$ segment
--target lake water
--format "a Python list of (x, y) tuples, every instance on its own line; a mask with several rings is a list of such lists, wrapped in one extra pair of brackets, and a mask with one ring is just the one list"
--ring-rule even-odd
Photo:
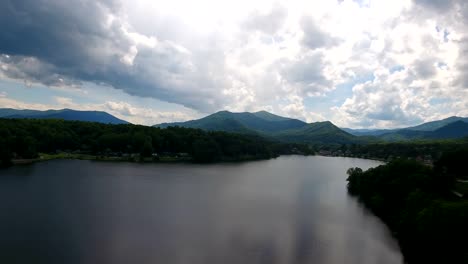
[(218, 264), (295, 264), (312, 263), (317, 264), (334, 263), (359, 264), (374, 263), (385, 264), (402, 263), (402, 256), (396, 243), (383, 223), (362, 207), (346, 190), (346, 170), (350, 167), (368, 168), (381, 164), (375, 161), (349, 158), (285, 156), (273, 160), (212, 165), (111, 163), (73, 160), (52, 161), (0, 170), (0, 263), (105, 263)]

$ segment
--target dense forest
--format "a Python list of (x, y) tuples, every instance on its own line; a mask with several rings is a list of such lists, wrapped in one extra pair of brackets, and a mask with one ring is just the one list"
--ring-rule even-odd
[(175, 127), (169, 127), (164, 129), (137, 125), (125, 124), (113, 125), (89, 122), (56, 120), (22, 119), (0, 119), (0, 150), (1, 162), (3, 166), (10, 164), (13, 159), (31, 159), (38, 158), (39, 153), (80, 153), (101, 156), (137, 157), (141, 160), (147, 157), (159, 157), (164, 155), (175, 156), (179, 155), (196, 162), (228, 161), (258, 159), (265, 159), (277, 156), (281, 154), (311, 154), (308, 146), (297, 144), (284, 144), (270, 141), (254, 135), (241, 135), (223, 132), (208, 132), (198, 129)]
[(354, 195), (387, 224), (399, 241), (407, 263), (468, 263), (468, 251), (466, 247), (468, 234), (468, 183), (466, 183), (468, 158), (468, 148), (461, 148), (446, 152), (435, 162), (433, 167), (426, 166), (414, 160), (399, 159), (384, 165), (364, 171), (359, 168), (352, 168), (348, 170), (348, 190), (350, 194)]
[(334, 156), (344, 156), (364, 158), (372, 158), (387, 161), (389, 161), (400, 158), (409, 158), (426, 160), (432, 162), (440, 158), (443, 153), (459, 148), (468, 148), (468, 138), (463, 138), (461, 139), (433, 140), (421, 140), (398, 142), (381, 142), (365, 144), (345, 144), (315, 145), (314, 144), (313, 149), (318, 152)]

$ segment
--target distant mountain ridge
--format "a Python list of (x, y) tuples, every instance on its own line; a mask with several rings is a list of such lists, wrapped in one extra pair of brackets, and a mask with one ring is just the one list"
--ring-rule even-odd
[(341, 128), (344, 130), (356, 136), (374, 136), (386, 141), (412, 140), (415, 139), (448, 139), (459, 138), (468, 136), (468, 118), (453, 116), (441, 120), (431, 121), (415, 126), (397, 129), (357, 129)]
[[(222, 131), (245, 134), (253, 134), (280, 141), (301, 143), (320, 144), (356, 144), (383, 141), (399, 141), (425, 139), (452, 139), (468, 137), (468, 118), (455, 116), (440, 120), (424, 123), (416, 126), (398, 129), (359, 129), (339, 128), (329, 121), (307, 123), (297, 119), (279, 116), (266, 111), (237, 113), (226, 111), (220, 111), (202, 118), (184, 122), (164, 123), (153, 126), (163, 128), (171, 126), (177, 126), (200, 129), (210, 131)], [(103, 111), (81, 111), (69, 109), (53, 110), (22, 110), (7, 108), (0, 108), (0, 118), (58, 119), (105, 123), (106, 124), (128, 124), (128, 122)]]
[(428, 122), (416, 126), (405, 128), (409, 130), (422, 131), (434, 131), (452, 123), (459, 121), (463, 122), (468, 123), (468, 117), (463, 117), (454, 116), (440, 120)]
[(379, 136), (385, 134), (394, 132), (399, 130), (401, 129), (358, 129), (344, 128), (340, 128), (343, 130), (353, 135), (358, 136)]
[(261, 111), (252, 113), (248, 112), (235, 113), (227, 111), (220, 111), (200, 119), (183, 122), (169, 123), (163, 123), (154, 126), (163, 128), (171, 126), (177, 126), (193, 128), (197, 128), (205, 130), (213, 130), (231, 132), (255, 134), (283, 141), (292, 142), (325, 144), (332, 143), (357, 143), (363, 141), (363, 139), (352, 135), (344, 131), (337, 127), (329, 121), (321, 122), (309, 123), (296, 119), (279, 116), (265, 111)]
[(23, 110), (7, 108), (0, 108), (0, 118), (15, 118), (50, 119), (58, 119), (78, 121), (96, 122), (100, 123), (111, 124), (128, 124), (129, 122), (118, 118), (106, 112), (100, 111), (82, 111), (69, 109), (53, 110), (47, 110), (43, 111), (39, 110), (29, 110), (27, 109)]
[(251, 113), (247, 112), (235, 113), (227, 111), (220, 111), (200, 119), (183, 122), (167, 123), (158, 124), (154, 126), (163, 128), (171, 126), (177, 126), (216, 131), (255, 134), (274, 139), (289, 142), (295, 142), (317, 144), (341, 144), (368, 143), (382, 141), (399, 141), (425, 139), (454, 139), (468, 136), (468, 118), (458, 117), (452, 117), (441, 120), (424, 123), (417, 126), (398, 129), (359, 129), (339, 128), (329, 121), (309, 123), (296, 119), (279, 116), (265, 111), (255, 112)]
[(431, 131), (432, 130), (419, 130), (405, 129), (399, 130), (395, 132), (390, 133), (381, 135), (380, 138), (387, 141), (399, 141), (403, 140), (426, 139), (454, 139), (466, 137), (468, 136), (468, 123), (461, 120), (458, 120)]

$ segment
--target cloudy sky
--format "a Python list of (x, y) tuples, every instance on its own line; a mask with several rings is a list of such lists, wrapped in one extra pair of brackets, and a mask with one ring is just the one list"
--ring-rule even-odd
[(468, 2), (463, 0), (380, 0), (264, 1), (176, 0), (166, 1), (144, 0), (1, 0), (0, 5), (0, 107), (39, 109), (63, 108), (103, 110), (134, 123), (150, 125), (161, 122), (180, 121), (197, 118), (219, 110), (242, 111), (266, 110), (281, 115), (298, 118), (310, 122), (329, 120), (340, 126), (357, 128), (370, 127), (385, 128), (406, 126), (455, 115), (468, 117)]

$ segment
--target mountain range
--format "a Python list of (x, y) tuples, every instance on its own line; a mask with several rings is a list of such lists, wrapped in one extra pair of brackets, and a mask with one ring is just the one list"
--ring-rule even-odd
[[(402, 129), (393, 132), (380, 135), (379, 138), (386, 141), (399, 141), (419, 139), (447, 139), (460, 138), (468, 136), (468, 122), (460, 120), (447, 124), (439, 128), (431, 130), (417, 130), (412, 128)], [(425, 128), (425, 126), (422, 127)]]
[(468, 123), (468, 118), (454, 116), (440, 120), (428, 122), (415, 126), (411, 127), (395, 129), (361, 129), (341, 128), (345, 131), (351, 134), (358, 136), (378, 136), (386, 134), (394, 133), (400, 131), (404, 131), (408, 130), (415, 131), (434, 131), (447, 125), (457, 121), (462, 121)]
[(221, 111), (199, 119), (185, 122), (165, 123), (154, 125), (157, 127), (163, 128), (171, 126), (177, 126), (202, 129), (251, 134), (255, 134), (270, 138), (288, 142), (295, 142), (320, 144), (337, 143), (341, 144), (352, 143), (361, 143), (370, 139), (356, 136), (342, 130), (329, 121), (309, 123), (296, 119), (279, 116), (265, 111), (261, 111), (252, 113), (249, 112), (235, 113), (227, 111)]
[(53, 110), (47, 110), (43, 111), (37, 110), (22, 110), (7, 108), (0, 108), (0, 118), (16, 118), (23, 119), (21, 118), (44, 119), (57, 119), (70, 120), (81, 121), (96, 122), (108, 124), (128, 124), (129, 122), (120, 119), (114, 116), (102, 111), (81, 111), (69, 109)]
[(416, 126), (398, 129), (359, 129), (339, 128), (329, 121), (309, 123), (300, 120), (278, 116), (265, 111), (251, 113), (247, 112), (239, 113), (234, 113), (226, 111), (222, 111), (210, 115), (200, 119), (184, 122), (166, 123), (155, 125), (157, 127), (179, 126), (207, 130), (217, 130), (230, 132), (256, 134), (283, 141), (304, 143), (323, 144), (336, 143), (334, 144), (367, 143), (381, 141), (400, 141), (420, 139), (448, 139), (459, 138), (468, 136), (468, 118), (458, 117), (452, 117), (441, 120), (424, 123)]
[(440, 120), (428, 122), (415, 126), (397, 129), (357, 129), (341, 128), (345, 131), (356, 136), (375, 136), (383, 140), (388, 141), (413, 140), (414, 139), (438, 139), (459, 138), (468, 136), (468, 118), (453, 116), (451, 117)]
[[(237, 113), (226, 111), (220, 111), (200, 119), (183, 122), (165, 123), (154, 125), (154, 127), (165, 128), (171, 126), (194, 128), (211, 131), (222, 131), (245, 134), (253, 134), (280, 141), (301, 143), (320, 144), (355, 144), (385, 141), (399, 141), (423, 139), (448, 139), (468, 137), (468, 118), (454, 116), (441, 120), (433, 121), (410, 127), (397, 129), (361, 129), (339, 128), (329, 121), (308, 123), (297, 119), (279, 116), (266, 111)], [(69, 109), (39, 111), (41, 110), (21, 110), (6, 108), (0, 108), (0, 118), (23, 118), (46, 119), (58, 119), (96, 122), (110, 124), (128, 124), (128, 122), (103, 111), (80, 111)]]

